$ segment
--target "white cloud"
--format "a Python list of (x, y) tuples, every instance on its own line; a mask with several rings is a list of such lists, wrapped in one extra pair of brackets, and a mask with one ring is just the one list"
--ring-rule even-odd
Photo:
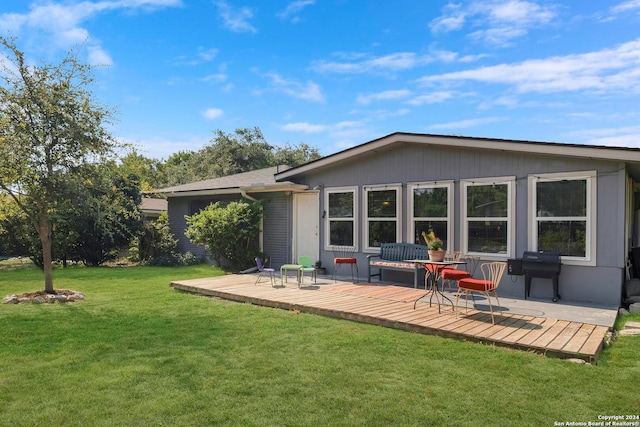
[(101, 65), (108, 66), (112, 65), (113, 61), (109, 54), (105, 51), (99, 46), (88, 46), (88, 58), (89, 64), (97, 66)]
[(493, 45), (502, 46), (509, 45), (512, 40), (527, 34), (530, 29), (545, 26), (558, 15), (554, 7), (549, 5), (540, 5), (534, 2), (521, 0), (496, 0), (490, 1), (476, 0), (469, 3), (466, 7), (450, 4), (445, 7), (441, 16), (433, 20), (430, 24), (430, 28), (433, 33), (444, 33), (461, 30), (467, 25), (471, 28), (481, 28), (469, 34), (473, 38)]
[(208, 120), (213, 120), (218, 118), (222, 116), (223, 114), (223, 110), (215, 108), (209, 108), (207, 109), (201, 113), (204, 118)]
[[(270, 88), (267, 90), (280, 92), (295, 98), (313, 102), (324, 102), (325, 100), (319, 85), (311, 81), (305, 82), (305, 83), (294, 80), (288, 80), (276, 73), (268, 73), (263, 76), (270, 80)], [(257, 69), (253, 71), (257, 73)]]
[(317, 61), (312, 64), (312, 70), (319, 72), (325, 72), (351, 74), (393, 71), (398, 71), (410, 69), (434, 61), (429, 57), (418, 57), (415, 53), (409, 52), (399, 52), (387, 55), (354, 62), (337, 62)]
[(87, 29), (82, 27), (82, 23), (101, 13), (117, 10), (152, 10), (169, 7), (177, 7), (182, 5), (182, 0), (104, 0), (96, 2), (87, 1), (59, 4), (51, 2), (36, 2), (31, 5), (28, 12), (24, 14), (12, 13), (0, 14), (0, 27), (17, 36), (24, 32), (41, 46), (44, 50), (48, 50), (52, 47), (67, 49), (73, 45), (81, 44), (88, 41), (88, 53), (90, 64), (111, 64), (112, 60), (101, 46), (99, 40), (93, 39)]
[(502, 64), (463, 71), (423, 77), (419, 82), (426, 84), (432, 84), (438, 82), (451, 82), (474, 81), (510, 85), (520, 92), (556, 92), (585, 90), (596, 91), (610, 91), (615, 90), (635, 92), (640, 91), (640, 38), (613, 48), (589, 53), (554, 57), (546, 59), (535, 59), (513, 64)]
[(283, 10), (277, 14), (278, 18), (285, 20), (289, 20), (294, 23), (298, 23), (300, 19), (298, 15), (305, 7), (310, 6), (315, 4), (315, 0), (298, 0), (291, 3)]
[(234, 8), (227, 3), (222, 1), (220, 1), (215, 3), (218, 8), (221, 17), (225, 28), (231, 31), (241, 33), (257, 33), (258, 30), (248, 21), (255, 15), (251, 8), (244, 7), (240, 8)]
[(629, 12), (630, 11), (636, 11), (640, 12), (640, 0), (629, 0), (621, 3), (611, 8), (612, 12), (616, 14)]
[(454, 97), (455, 93), (448, 91), (438, 91), (434, 92), (417, 96), (406, 102), (411, 105), (419, 105), (439, 103), (443, 102)]
[(585, 129), (579, 131), (571, 132), (566, 135), (570, 138), (578, 138), (585, 141), (587, 144), (608, 146), (615, 147), (621, 147), (640, 148), (640, 126), (627, 126), (625, 127), (607, 128)]
[(295, 123), (290, 123), (282, 126), (282, 129), (286, 131), (298, 132), (307, 133), (317, 133), (326, 131), (329, 127), (325, 125), (312, 124), (307, 122), (297, 122)]
[(494, 117), (471, 119), (451, 122), (436, 124), (429, 126), (430, 129), (457, 129), (468, 128), (506, 120), (504, 118)]
[(358, 95), (357, 102), (364, 105), (369, 104), (374, 101), (390, 101), (402, 99), (407, 97), (411, 95), (411, 91), (404, 89), (402, 90), (392, 90), (376, 93), (365, 95)]

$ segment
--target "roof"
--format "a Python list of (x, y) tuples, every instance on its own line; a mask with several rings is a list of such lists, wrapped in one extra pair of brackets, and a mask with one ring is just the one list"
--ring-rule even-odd
[(362, 144), (281, 172), (276, 175), (276, 180), (283, 180), (304, 173), (332, 166), (336, 163), (364, 155), (376, 153), (390, 148), (395, 145), (404, 143), (488, 150), (496, 150), (522, 153), (539, 154), (618, 161), (635, 164), (634, 167), (640, 175), (640, 149), (635, 148), (572, 144), (563, 143), (497, 139), (459, 136), (409, 133), (397, 132)]
[(279, 182), (275, 181), (275, 174), (291, 168), (286, 165), (280, 165), (272, 167), (221, 177), (175, 186), (155, 190), (154, 193), (160, 194), (164, 194), (168, 197), (173, 197), (203, 195), (254, 193), (258, 193), (282, 191), (304, 191), (308, 187), (287, 181)]
[(144, 212), (161, 212), (167, 210), (168, 204), (166, 199), (152, 198), (143, 198), (140, 205), (140, 209)]

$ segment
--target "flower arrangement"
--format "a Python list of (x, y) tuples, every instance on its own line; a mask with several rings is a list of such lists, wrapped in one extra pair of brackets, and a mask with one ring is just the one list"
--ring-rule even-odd
[(427, 233), (423, 231), (422, 235), (429, 249), (435, 251), (440, 251), (444, 250), (444, 245), (442, 240), (436, 236), (432, 229)]

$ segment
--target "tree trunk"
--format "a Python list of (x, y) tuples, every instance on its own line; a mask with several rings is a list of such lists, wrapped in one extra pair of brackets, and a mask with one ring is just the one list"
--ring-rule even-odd
[(45, 292), (52, 294), (55, 293), (53, 284), (52, 263), (52, 252), (51, 229), (49, 222), (48, 212), (46, 208), (40, 208), (38, 233), (42, 244), (43, 256), (43, 266), (45, 286)]

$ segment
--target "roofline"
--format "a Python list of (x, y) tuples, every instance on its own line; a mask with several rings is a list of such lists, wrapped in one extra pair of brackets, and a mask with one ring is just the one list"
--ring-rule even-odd
[(380, 149), (388, 145), (400, 142), (404, 142), (438, 146), (445, 146), (463, 148), (483, 149), (534, 154), (554, 155), (628, 162), (640, 162), (640, 149), (624, 147), (616, 147), (549, 142), (497, 139), (448, 135), (440, 135), (396, 132), (342, 151), (284, 171), (275, 175), (276, 180), (285, 179), (326, 166)]
[(221, 195), (238, 194), (240, 195), (245, 194), (269, 193), (289, 191), (294, 192), (302, 192), (308, 190), (309, 186), (305, 185), (288, 183), (284, 184), (280, 183), (275, 185), (257, 185), (238, 187), (215, 189), (191, 190), (180, 191), (160, 192), (160, 194), (165, 194), (167, 198), (180, 197), (207, 196)]

